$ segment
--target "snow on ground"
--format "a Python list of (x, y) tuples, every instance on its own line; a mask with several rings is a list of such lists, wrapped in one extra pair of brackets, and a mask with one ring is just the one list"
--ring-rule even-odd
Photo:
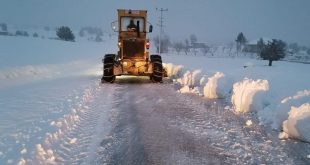
[[(310, 83), (310, 77), (307, 76), (310, 69), (310, 65), (306, 64), (293, 63), (282, 61), (275, 61), (272, 67), (267, 66), (267, 62), (265, 61), (243, 57), (235, 58), (207, 58), (203, 56), (165, 55), (163, 61), (179, 64), (183, 64), (181, 68), (172, 64), (165, 66), (170, 74), (174, 68), (178, 68), (177, 74), (172, 74), (175, 83), (180, 84), (180, 93), (195, 93), (208, 98), (231, 98), (232, 103), (236, 112), (249, 112), (253, 111), (257, 112), (260, 122), (275, 129), (282, 129), (282, 124), (288, 117), (288, 112), (292, 106), (300, 106), (305, 103), (310, 103), (309, 95)], [(195, 75), (199, 70), (199, 76)], [(199, 84), (192, 82), (201, 82)]]
[[(0, 88), (5, 88), (9, 86), (21, 84), (26, 82), (59, 77), (65, 77), (69, 75), (79, 75), (91, 68), (90, 66), (102, 67), (101, 59), (106, 52), (116, 52), (116, 49), (112, 42), (108, 42), (106, 41), (98, 43), (92, 42), (66, 42), (57, 40), (26, 37), (0, 36), (0, 50), (1, 54), (0, 67), (0, 77), (1, 83)], [(105, 40), (109, 40), (109, 38), (105, 38)], [(92, 53), (89, 53), (90, 49)]]
[(280, 138), (290, 137), (300, 139), (304, 141), (310, 142), (310, 124), (309, 126), (310, 120), (310, 105), (309, 103), (305, 103), (306, 104), (302, 104), (300, 107), (296, 107), (292, 106), (290, 111), (288, 119), (283, 122), (283, 130), (284, 132), (280, 134)]
[(283, 98), (279, 103), (275, 105), (271, 105), (265, 108), (261, 111), (259, 111), (259, 116), (264, 116), (261, 122), (265, 124), (270, 124), (273, 129), (280, 130), (282, 129), (282, 123), (288, 118), (289, 114), (288, 114), (291, 109), (292, 106), (298, 107), (305, 103), (310, 103), (310, 90), (302, 90), (304, 91), (299, 91), (295, 94), (291, 96)]
[[(231, 85), (233, 81), (229, 78), (226, 77), (224, 73), (220, 72), (216, 72), (213, 76), (209, 77), (207, 83), (206, 82), (203, 91), (205, 92), (203, 93), (205, 97), (210, 98), (226, 98), (229, 94), (231, 91), (230, 85)], [(202, 86), (204, 83), (204, 79), (202, 79), (201, 82)]]
[[(31, 163), (52, 164), (56, 161), (63, 163), (74, 162), (78, 164), (82, 162), (91, 162), (95, 152), (93, 145), (103, 139), (95, 139), (94, 132), (100, 137), (104, 137), (107, 130), (99, 129), (108, 121), (107, 116), (113, 109), (109, 106), (102, 106), (100, 98), (111, 102), (115, 101), (112, 96), (105, 94), (114, 92), (107, 89), (101, 88), (98, 83), (102, 70), (101, 59), (106, 52), (116, 52), (115, 40), (101, 43), (75, 42), (66, 42), (39, 38), (11, 37), (0, 36), (0, 43), (0, 123), (0, 164), (19, 164)], [(274, 66), (266, 67), (267, 62), (248, 58), (208, 58), (201, 56), (191, 56), (163, 55), (163, 60), (169, 77), (173, 79), (174, 83), (180, 86), (180, 93), (195, 93), (208, 98), (225, 98), (234, 102), (235, 110), (248, 111), (257, 111), (263, 124), (277, 123), (281, 126), (285, 119), (285, 131), (288, 136), (308, 141), (306, 127), (292, 127), (292, 123), (297, 122), (301, 115), (293, 115), (301, 110), (303, 114), (308, 113), (307, 107), (301, 106), (309, 102), (310, 79), (307, 73), (310, 69), (310, 65), (285, 62), (274, 62)], [(250, 119), (243, 123), (249, 127), (254, 125)], [(301, 125), (305, 125), (310, 121), (306, 118)], [(297, 107), (288, 115), (287, 113), (291, 110), (291, 106)], [(225, 107), (223, 111), (233, 109), (230, 107)], [(86, 142), (92, 146), (86, 147)], [(297, 137), (295, 130), (299, 131)], [(31, 160), (34, 156), (37, 160)], [(71, 157), (77, 155), (81, 157)]]
[(235, 110), (235, 111), (244, 113), (247, 112), (255, 110), (258, 111), (264, 108), (262, 105), (264, 104), (264, 98), (266, 97), (266, 93), (269, 89), (269, 85), (267, 80), (260, 80), (260, 79), (255, 81), (250, 79), (245, 79), (240, 82), (235, 83), (233, 86), (233, 94), (231, 98), (231, 102), (233, 103)]
[[(95, 141), (91, 135), (95, 135), (90, 131), (96, 130), (96, 124), (89, 122), (95, 127), (88, 127), (89, 131), (86, 130), (79, 134), (73, 130), (87, 119), (94, 122), (100, 120), (99, 124), (107, 121), (107, 119), (97, 114), (106, 115), (105, 111), (103, 112), (88, 110), (88, 104), (93, 101), (92, 98), (101, 91), (98, 78), (102, 73), (102, 66), (101, 59), (106, 52), (115, 52), (116, 46), (112, 45), (115, 42), (103, 42), (99, 43), (91, 42), (66, 42), (57, 40), (27, 37), (0, 36), (0, 135), (0, 164), (47, 164), (64, 157), (55, 150), (65, 153), (65, 151), (60, 149), (64, 146), (71, 149), (77, 144), (82, 147), (83, 146), (80, 141), (83, 136)], [(94, 110), (108, 110), (111, 108), (101, 107), (98, 105), (92, 105), (99, 107)], [(95, 151), (88, 150), (89, 156), (93, 156)], [(54, 144), (56, 148), (50, 148), (48, 144)], [(100, 129), (99, 133), (106, 130)], [(63, 146), (57, 147), (56, 143)], [(62, 141), (56, 140), (63, 138)], [(60, 142), (66, 142), (65, 145)]]

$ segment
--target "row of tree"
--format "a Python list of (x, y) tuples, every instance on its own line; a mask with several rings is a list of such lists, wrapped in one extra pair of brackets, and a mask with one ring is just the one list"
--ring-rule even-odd
[[(161, 52), (167, 52), (169, 47), (172, 47), (178, 54), (183, 51), (186, 55), (190, 52), (192, 52), (195, 56), (199, 49), (200, 51), (204, 56), (208, 53), (209, 53), (213, 56), (216, 49), (213, 48), (204, 43), (199, 43), (197, 38), (193, 33), (189, 38), (184, 40), (184, 42), (177, 42), (171, 43), (169, 37), (165, 35), (161, 43)], [(264, 60), (268, 60), (269, 62), (269, 66), (272, 66), (272, 62), (278, 60), (279, 60), (285, 57), (287, 49), (287, 47), (286, 43), (281, 40), (273, 39), (273, 40), (266, 43), (261, 39), (260, 39), (257, 44), (257, 48), (258, 50), (257, 54)], [(236, 44), (237, 56), (240, 51), (241, 53), (248, 42), (244, 34), (241, 31), (241, 34), (240, 32), (235, 40)], [(159, 38), (157, 35), (154, 39), (155, 45), (157, 49), (157, 52), (159, 52)]]
[[(57, 37), (61, 40), (68, 41), (75, 41), (75, 36), (71, 29), (67, 26), (62, 26), (56, 29), (56, 33)], [(85, 35), (85, 31), (86, 32), (89, 34), (94, 34), (97, 36), (94, 41), (101, 42), (102, 40), (101, 36), (103, 36), (103, 31), (99, 28), (85, 27), (83, 28), (82, 28), (79, 34), (81, 37)], [(29, 35), (30, 34), (26, 31), (18, 30), (15, 32), (15, 34), (8, 33), (7, 25), (4, 23), (0, 23), (0, 30), (7, 33), (4, 34), (14, 36), (21, 36), (28, 37)], [(49, 27), (45, 26), (44, 29), (45, 31), (49, 31), (50, 29)], [(39, 37), (39, 36), (36, 32), (35, 34), (34, 32), (33, 37)]]

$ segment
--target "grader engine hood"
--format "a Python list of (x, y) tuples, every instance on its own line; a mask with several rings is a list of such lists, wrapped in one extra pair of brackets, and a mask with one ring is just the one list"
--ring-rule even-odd
[(128, 40), (123, 40), (123, 46), (122, 51), (123, 57), (124, 59), (135, 58), (144, 58), (145, 46), (145, 42), (144, 40), (132, 39), (126, 39)]

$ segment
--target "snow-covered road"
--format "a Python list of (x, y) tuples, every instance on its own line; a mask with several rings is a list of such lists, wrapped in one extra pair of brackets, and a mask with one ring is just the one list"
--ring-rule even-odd
[(167, 80), (161, 84), (153, 84), (147, 78), (127, 77), (121, 77), (113, 84), (100, 84), (98, 76), (72, 76), (72, 77), (41, 81), (2, 90), (0, 99), (1, 109), (0, 123), (0, 164), (15, 164), (19, 163), (32, 164), (293, 164), (297, 162), (302, 164), (307, 163), (308, 159), (302, 159), (290, 149), (288, 145), (282, 145), (276, 134), (266, 130), (258, 125), (256, 121), (249, 127), (245, 124), (248, 117), (237, 115), (227, 108), (230, 103), (222, 99), (212, 100), (204, 98), (191, 94), (182, 94), (177, 92), (176, 86)]
[(244, 118), (237, 116), (232, 111), (224, 110), (227, 103), (223, 100), (208, 100), (192, 95), (183, 95), (176, 92), (174, 85), (168, 83), (158, 84), (141, 83), (131, 78), (129, 85), (127, 80), (111, 85), (105, 85), (113, 88), (117, 87), (115, 99), (120, 101), (112, 107), (116, 110), (111, 117), (112, 123), (112, 128), (106, 139), (102, 140), (99, 149), (100, 154), (98, 164), (104, 163), (111, 164), (267, 164), (271, 163), (280, 164), (293, 164), (293, 158), (284, 151), (286, 150), (280, 146), (277, 138), (272, 135), (266, 133), (263, 129), (258, 126), (246, 127)]

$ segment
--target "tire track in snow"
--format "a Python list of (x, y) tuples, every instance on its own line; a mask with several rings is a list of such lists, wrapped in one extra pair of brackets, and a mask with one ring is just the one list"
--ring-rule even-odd
[(110, 106), (115, 103), (113, 93), (115, 87), (109, 87), (109, 85), (100, 85), (97, 80), (83, 91), (84, 93), (78, 102), (72, 106), (71, 112), (60, 119), (51, 123), (59, 128), (56, 132), (47, 134), (43, 143), (36, 146), (36, 157), (33, 163), (36, 164), (90, 164), (97, 158), (97, 149), (100, 143), (106, 132), (110, 129), (109, 127), (108, 114), (114, 110)]
[(112, 130), (109, 135), (111, 138), (102, 140), (101, 147), (103, 149), (101, 163), (112, 164), (184, 164), (280, 164), (294, 164), (289, 156), (278, 143), (278, 139), (267, 133), (265, 129), (256, 123), (249, 127), (245, 124), (247, 117), (237, 115), (224, 107), (228, 104), (225, 100), (216, 100), (205, 99), (191, 94), (185, 95), (177, 93), (170, 84), (131, 84), (125, 85), (122, 91), (126, 92), (118, 99), (123, 100), (121, 104), (115, 105), (120, 112), (114, 119)]

